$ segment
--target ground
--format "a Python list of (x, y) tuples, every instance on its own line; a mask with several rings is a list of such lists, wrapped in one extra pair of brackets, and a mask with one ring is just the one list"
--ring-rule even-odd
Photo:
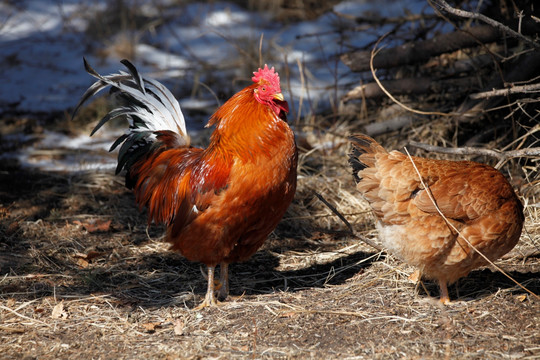
[[(145, 213), (136, 208), (132, 193), (123, 186), (123, 178), (108, 171), (90, 171), (73, 174), (32, 170), (4, 162), (0, 171), (0, 272), (0, 352), (3, 358), (38, 359), (231, 358), (313, 359), (382, 358), (495, 358), (540, 358), (540, 308), (538, 298), (524, 290), (498, 271), (487, 268), (476, 270), (449, 289), (453, 303), (445, 307), (438, 302), (438, 289), (434, 283), (424, 282), (425, 288), (408, 279), (414, 270), (388, 254), (373, 249), (344, 231), (345, 227), (313, 193), (317, 190), (347, 216), (358, 233), (377, 241), (370, 213), (360, 199), (355, 198), (343, 148), (332, 152), (314, 156), (302, 155), (297, 197), (282, 222), (260, 251), (247, 262), (231, 266), (231, 296), (217, 307), (197, 311), (193, 308), (204, 299), (205, 283), (199, 266), (170, 251), (162, 240), (163, 228), (147, 225)], [(526, 229), (518, 246), (497, 263), (515, 280), (537, 295), (540, 288), (538, 248), (539, 228), (534, 208), (526, 207)], [(325, 176), (308, 176), (308, 169), (318, 168)], [(63, 156), (61, 148), (56, 153), (36, 156)]]
[[(385, 13), (404, 1), (373, 2), (361, 20), (344, 13), (348, 6), (314, 23), (295, 23), (300, 16), (310, 21), (337, 1), (236, 2), (239, 6), (270, 7), (273, 3), (282, 6), (270, 27), (243, 10), (211, 1), (209, 13), (199, 13), (198, 2), (163, 2), (180, 12), (161, 12), (157, 23), (143, 6), (130, 7), (127, 1), (110, 1), (111, 8), (100, 8), (97, 17), (93, 2), (70, 14), (71, 2), (44, 13), (40, 1), (28, 1), (30, 17), (7, 17), (4, 29), (15, 28), (13, 41), (5, 42), (5, 78), (0, 104), (9, 108), (0, 114), (0, 357), (4, 359), (412, 359), (540, 359), (540, 222), (538, 157), (519, 158), (506, 162), (502, 170), (517, 190), (525, 208), (525, 227), (518, 246), (496, 263), (506, 274), (492, 267), (478, 269), (449, 288), (452, 301), (448, 306), (438, 302), (438, 288), (432, 281), (414, 282), (413, 269), (386, 252), (371, 247), (350, 233), (345, 225), (316, 195), (321, 195), (351, 223), (356, 233), (378, 244), (372, 214), (355, 191), (347, 160), (346, 135), (385, 120), (404, 119), (406, 124), (380, 136), (388, 148), (401, 149), (408, 139), (452, 148), (463, 145), (505, 150), (538, 147), (538, 97), (492, 105), (472, 114), (471, 120), (458, 122), (435, 114), (418, 116), (395, 114), (399, 107), (386, 98), (364, 99), (355, 105), (341, 103), (337, 92), (359, 85), (338, 58), (357, 39), (370, 51), (379, 35), (372, 29), (380, 11), (396, 25), (396, 44), (412, 41), (449, 27), (434, 25), (431, 11), (414, 24)], [(301, 51), (292, 51), (289, 61), (300, 54), (297, 68), (282, 67), (283, 92), (295, 96), (290, 117), (300, 149), (297, 196), (281, 223), (250, 261), (230, 266), (231, 295), (217, 307), (194, 310), (203, 299), (207, 285), (199, 266), (168, 250), (161, 226), (148, 225), (145, 210), (138, 210), (132, 194), (113, 170), (90, 170), (98, 159), (113, 165), (116, 155), (81, 142), (105, 113), (104, 104), (83, 109), (74, 121), (69, 114), (81, 94), (73, 91), (74, 86), (87, 87), (91, 81), (81, 67), (83, 53), (100, 72), (120, 69), (116, 58), (127, 57), (147, 70), (183, 70), (183, 61), (196, 60), (186, 68), (193, 78), (174, 72), (163, 78), (187, 80), (189, 88), (172, 89), (178, 97), (205, 94), (206, 85), (223, 101), (232, 94), (237, 74), (249, 74), (261, 60), (277, 62), (284, 55), (274, 49), (297, 45)], [(470, 96), (454, 89), (399, 98), (415, 109), (451, 112)], [(460, 50), (428, 65), (406, 66), (394, 73), (377, 72), (388, 79), (427, 74), (434, 79), (445, 79), (455, 60), (469, 58), (468, 52)], [(531, 51), (505, 36), (499, 44), (508, 60)], [(21, 112), (21, 98), (26, 105), (60, 104), (56, 110)], [(211, 106), (205, 102), (187, 118), (203, 117), (197, 128), (202, 128)], [(472, 73), (485, 85), (503, 66)], [(262, 37), (252, 36), (251, 23), (261, 27), (270, 46), (259, 47)], [(40, 24), (35, 40), (28, 42), (24, 24)], [(29, 59), (29, 64), (28, 81), (20, 81), (18, 70)], [(207, 14), (214, 15), (204, 28), (190, 28)], [(56, 160), (62, 165), (46, 171), (30, 165), (51, 164)], [(200, 132), (194, 144), (206, 144), (209, 133)], [(71, 35), (78, 31), (88, 34), (97, 44)], [(17, 13), (20, 3), (3, 2), (4, 7)], [(467, 156), (494, 165), (496, 160), (480, 156)], [(197, 19), (186, 24), (182, 16), (192, 13)], [(500, 61), (510, 68), (525, 69), (509, 61)], [(82, 31), (79, 19), (92, 19)], [(502, 8), (508, 14), (505, 1), (488, 9)], [(289, 70), (303, 77), (289, 80)], [(171, 48), (171, 57), (156, 56)], [(145, 36), (130, 30), (143, 28)], [(37, 146), (41, 140), (48, 140), (48, 146)], [(356, 32), (343, 31), (346, 23)]]

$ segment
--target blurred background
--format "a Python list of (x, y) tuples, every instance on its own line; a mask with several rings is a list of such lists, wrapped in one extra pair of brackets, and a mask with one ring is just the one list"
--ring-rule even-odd
[[(87, 138), (88, 130), (110, 105), (98, 101), (87, 116), (83, 112), (78, 119), (70, 120), (70, 112), (93, 79), (83, 70), (83, 56), (101, 75), (116, 72), (123, 67), (119, 62), (123, 57), (133, 62), (142, 74), (162, 81), (179, 100), (193, 135), (203, 128), (210, 114), (229, 97), (248, 83), (253, 71), (265, 64), (275, 67), (281, 76), (284, 94), (290, 105), (289, 119), (303, 139), (308, 139), (313, 131), (335, 129), (341, 136), (356, 128), (371, 135), (401, 134), (401, 139), (424, 141), (439, 145), (488, 145), (502, 149), (535, 127), (537, 113), (526, 109), (537, 107), (537, 98), (529, 92), (517, 92), (515, 98), (493, 97), (471, 100), (471, 94), (498, 88), (535, 83), (540, 70), (536, 63), (539, 48), (504, 32), (481, 29), (487, 26), (484, 21), (457, 16), (426, 0), (400, 1), (396, 0), (318, 1), (309, 0), (273, 1), (111, 0), (32, 0), (16, 1), (2, 0), (0, 4), (0, 104), (0, 158), (5, 166), (27, 166), (53, 170), (79, 170), (112, 166), (112, 160), (96, 158), (87, 151), (77, 155), (78, 162), (67, 149), (100, 149), (117, 133), (100, 134), (94, 139)], [(458, 0), (448, 6), (486, 16), (533, 39), (538, 35), (538, 11), (530, 1), (490, 1)], [(384, 34), (379, 47), (386, 47), (374, 64), (387, 89), (410, 107), (427, 113), (410, 112), (395, 104), (374, 81), (369, 65), (370, 52)], [(299, 142), (307, 147), (333, 147), (326, 140), (313, 139)], [(466, 41), (459, 37), (469, 27), (479, 30)], [(520, 147), (535, 145), (537, 139), (529, 137)], [(48, 159), (44, 151), (55, 147), (55, 155)], [(449, 117), (433, 113), (438, 111), (457, 114)], [(449, 44), (439, 49), (432, 44)]]
[[(411, 13), (431, 20), (435, 10), (424, 1), (278, 1), (238, 1), (220, 2), (156, 0), (147, 1), (129, 0), (49, 0), (4, 1), (0, 4), (0, 119), (5, 124), (0, 131), (2, 158), (8, 162), (59, 170), (72, 170), (100, 164), (89, 164), (88, 154), (81, 154), (85, 165), (60, 160), (47, 165), (43, 152), (37, 161), (28, 152), (36, 147), (93, 148), (108, 139), (88, 139), (85, 132), (80, 138), (73, 138), (82, 130), (80, 125), (97, 120), (97, 115), (105, 112), (96, 105), (92, 120), (82, 116), (79, 120), (66, 122), (71, 111), (93, 79), (84, 70), (82, 62), (84, 56), (101, 75), (116, 72), (123, 67), (119, 62), (123, 57), (133, 62), (141, 73), (163, 82), (179, 100), (191, 130), (201, 130), (211, 113), (229, 97), (249, 82), (252, 72), (265, 64), (275, 67), (281, 76), (285, 95), (291, 105), (289, 118), (297, 124), (318, 115), (336, 117), (345, 111), (342, 96), (364, 78), (371, 78), (369, 72), (354, 73), (340, 59), (341, 55), (355, 49), (368, 48), (383, 34), (395, 28), (382, 19), (397, 19)], [(404, 21), (398, 30), (420, 36), (427, 25), (419, 21)], [(434, 35), (447, 27), (444, 21), (428, 25)]]

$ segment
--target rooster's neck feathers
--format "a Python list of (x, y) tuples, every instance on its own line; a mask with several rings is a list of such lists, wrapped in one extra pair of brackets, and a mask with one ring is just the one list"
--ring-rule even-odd
[(283, 127), (288, 125), (274, 113), (271, 107), (256, 100), (254, 93), (257, 84), (253, 84), (240, 91), (232, 97), (213, 114), (207, 126), (215, 125), (216, 127), (211, 137), (211, 143), (207, 150), (215, 155), (227, 158), (237, 157), (243, 159), (249, 159), (254, 152), (261, 153), (268, 153), (264, 149), (275, 146), (279, 137), (283, 137)]

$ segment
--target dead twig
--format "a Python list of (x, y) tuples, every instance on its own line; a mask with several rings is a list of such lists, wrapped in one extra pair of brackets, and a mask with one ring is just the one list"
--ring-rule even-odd
[(352, 226), (338, 210), (326, 200), (323, 196), (316, 192), (314, 192), (318, 199), (322, 202), (342, 221), (347, 227), (349, 231), (345, 233), (358, 239), (370, 246), (381, 252), (385, 251), (383, 248), (369, 239), (361, 235), (356, 234)]
[(370, 65), (371, 72), (374, 79), (383, 92), (395, 103), (401, 107), (406, 110), (417, 114), (426, 115), (430, 115), (449, 116), (460, 115), (455, 113), (430, 112), (422, 111), (411, 108), (396, 99), (392, 94), (388, 92), (379, 79), (376, 75), (376, 70), (373, 64), (374, 59), (377, 54), (381, 49), (377, 49), (378, 44), (386, 37), (387, 33), (378, 39), (378, 40), (371, 52)]
[(0, 304), (0, 309), (2, 309), (12, 313), (18, 317), (22, 318), (23, 319), (28, 320), (32, 323), (38, 323), (44, 325), (48, 327), (49, 327), (53, 326), (49, 324), (44, 322), (21, 314), (16, 311), (11, 309), (11, 308), (1, 305)]
[(285, 311), (280, 314), (279, 315), (283, 317), (287, 316), (291, 316), (291, 314), (325, 314), (341, 316), (346, 316), (359, 317), (365, 319), (368, 315), (364, 312), (356, 312), (335, 310), (313, 310), (303, 309), (301, 310)]

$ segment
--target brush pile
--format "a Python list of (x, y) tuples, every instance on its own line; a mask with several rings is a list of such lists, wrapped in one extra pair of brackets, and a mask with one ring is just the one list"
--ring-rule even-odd
[(506, 145), (516, 138), (529, 132), (528, 139), (512, 144), (512, 148), (531, 146), (536, 140), (530, 130), (537, 124), (540, 84), (540, 40), (540, 9), (528, 1), (509, 2), (505, 1), (483, 2), (477, 10), (475, 1), (462, 1), (454, 7), (442, 0), (434, 0), (429, 3), (435, 10), (436, 15), (418, 14), (400, 18), (368, 19), (359, 17), (356, 21), (359, 25), (382, 26), (391, 29), (375, 44), (369, 44), (366, 48), (353, 50), (342, 55), (341, 59), (352, 71), (365, 73), (365, 81), (352, 89), (342, 98), (346, 102), (361, 100), (368, 103), (392, 97), (407, 106), (416, 110), (406, 115), (389, 116), (387, 108), (381, 124), (368, 126), (365, 132), (375, 135), (401, 129), (417, 121), (444, 118), (445, 122), (452, 125), (449, 130), (458, 132), (460, 145), (479, 145), (503, 136), (502, 144)]

